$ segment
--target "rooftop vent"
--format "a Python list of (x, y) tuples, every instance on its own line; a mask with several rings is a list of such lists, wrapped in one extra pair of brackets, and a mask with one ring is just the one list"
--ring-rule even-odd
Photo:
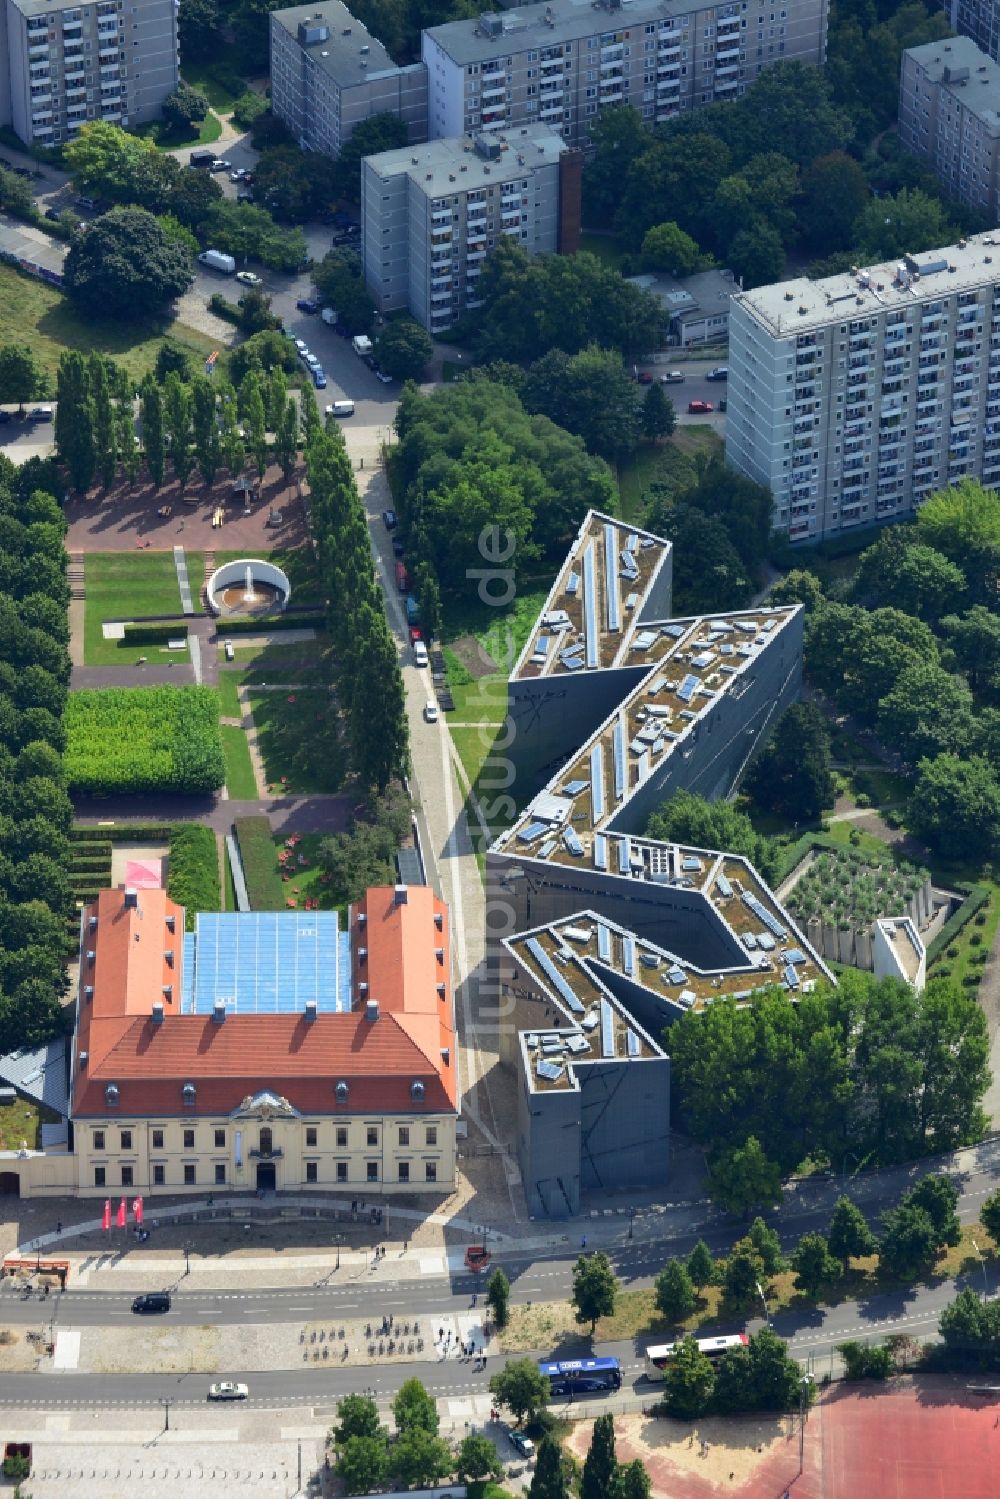
[(317, 1017), (317, 1002), (314, 998), (306, 1001), (304, 1014), (306, 1023), (310, 1024), (314, 1023)]
[(174, 915), (169, 915), (165, 918), (167, 927), (171, 932), (175, 931), (176, 921)]
[(335, 1097), (338, 1102), (342, 1103), (347, 1101), (349, 1093), (349, 1088), (346, 1081), (340, 1080), (335, 1084)]
[(89, 965), (93, 966), (95, 962), (95, 951), (92, 949), (86, 951), (86, 960)]
[(86, 1001), (92, 1001), (94, 992), (93, 986), (84, 986), (84, 996)]
[(137, 890), (133, 888), (126, 888), (124, 892), (124, 909), (137, 909), (138, 903), (137, 894)]
[(437, 947), (435, 950), (435, 955), (439, 963), (444, 963), (444, 951), (443, 947)]
[(223, 1025), (226, 1019), (227, 1009), (225, 1000), (220, 998), (215, 1001), (213, 1007), (213, 1022), (217, 1025)]
[(368, 990), (368, 984), (365, 980), (358, 984), (358, 990), (361, 997), (367, 996)]
[(358, 913), (357, 920), (357, 924), (362, 927), (366, 925), (367, 919), (366, 913), (362, 911)]
[(407, 892), (407, 888), (405, 884), (399, 884), (394, 887), (394, 903), (398, 905), (407, 903), (408, 897)]
[(446, 998), (446, 986), (443, 982), (437, 984), (437, 992), (440, 998)]
[(174, 949), (164, 949), (164, 959), (168, 966), (172, 967), (174, 963)]
[(365, 55), (370, 53), (370, 46), (367, 44), (365, 44), (360, 47), (361, 54)]
[(98, 924), (98, 919), (96, 915), (90, 915), (88, 923), (88, 927), (91, 931), (95, 930)]
[(172, 984), (164, 985), (162, 990), (163, 994), (168, 1000), (172, 1000), (173, 992), (173, 988)]
[(441, 1048), (441, 1057), (445, 1066), (450, 1066), (450, 1048)]
[(119, 1089), (117, 1084), (113, 1083), (108, 1083), (105, 1087), (105, 1102), (107, 1107), (117, 1107), (119, 1103)]
[(443, 930), (443, 913), (439, 911), (434, 913), (434, 921), (435, 927), (439, 930)]
[(794, 300), (794, 294), (790, 291), (786, 291), (784, 294), (784, 300), (789, 302)]
[(162, 1001), (154, 1001), (151, 1011), (151, 1018), (153, 1025), (157, 1026), (162, 1025), (164, 1017), (164, 1007)]
[(379, 1004), (377, 999), (367, 999), (365, 1009), (366, 1020), (371, 1023), (376, 1022), (379, 1018)]
[(86, 1068), (89, 1060), (89, 1053), (85, 1050), (79, 1051), (78, 1060), (79, 1066), (82, 1070)]
[(357, 955), (359, 963), (365, 963), (367, 956), (367, 949), (364, 945), (357, 948)]
[(423, 1082), (419, 1080), (414, 1080), (411, 1085), (411, 1098), (413, 1102), (418, 1103), (423, 1102), (425, 1097), (425, 1086)]

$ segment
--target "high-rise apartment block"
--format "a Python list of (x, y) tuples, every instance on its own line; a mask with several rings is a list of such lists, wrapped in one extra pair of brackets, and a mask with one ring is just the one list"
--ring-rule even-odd
[(422, 63), (397, 68), (382, 43), (372, 36), (340, 0), (323, 0), (273, 12), (270, 17), (272, 108), (304, 148), (337, 157), (358, 124), (374, 114), (393, 113), (406, 123), (412, 141), (426, 140), (426, 71)]
[(826, 58), (827, 0), (796, 0), (795, 5), (765, 6), (758, 0), (734, 0), (727, 4), (700, 4), (690, 0), (552, 0), (474, 19), (446, 23), (424, 31), (422, 53), (428, 76), (428, 134), (432, 138), (506, 129), (536, 120), (559, 132), (573, 145), (585, 145), (598, 110), (619, 102), (633, 106), (649, 124), (665, 122), (687, 109), (740, 96), (766, 66), (783, 59), (819, 64)]
[(7, 64), (0, 67), (0, 123), (8, 125), (28, 144), (53, 145), (72, 139), (83, 125), (98, 119), (127, 128), (157, 118), (164, 100), (178, 85), (177, 9), (174, 0), (98, 0), (83, 4), (46, 0), (2, 0), (0, 7), (0, 42)]
[(983, 233), (940, 250), (815, 281), (797, 279), (740, 293), (732, 298), (726, 459), (735, 469), (770, 487), (774, 498), (774, 525), (792, 540), (814, 540), (850, 528), (901, 519), (927, 495), (968, 475), (991, 485), (1000, 483), (1000, 234)]
[(959, 36), (948, 41), (931, 43), (903, 51), (899, 109), (899, 137), (904, 149), (925, 159), (949, 194), (988, 215), (993, 222), (1000, 221), (1000, 66), (967, 37)]
[(952, 30), (975, 41), (993, 59), (1000, 59), (1000, 0), (943, 0), (943, 9), (948, 18)]
[(362, 255), (367, 285), (383, 314), (407, 308), (432, 334), (450, 326), (463, 311), (478, 306), (477, 283), (486, 257), (503, 235), (509, 235), (531, 253), (573, 252), (579, 243), (582, 154), (546, 127), (537, 125), (499, 135), (437, 140), (421, 146), (385, 152), (364, 159), (362, 166)]

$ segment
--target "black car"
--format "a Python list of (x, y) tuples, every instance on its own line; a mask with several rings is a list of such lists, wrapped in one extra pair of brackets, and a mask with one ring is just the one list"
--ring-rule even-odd
[(391, 532), (395, 529), (398, 523), (396, 514), (394, 510), (390, 508), (382, 511), (382, 520), (386, 530)]
[(50, 207), (45, 212), (45, 218), (50, 221), (57, 222), (59, 221), (61, 216), (60, 211)]
[(402, 559), (405, 554), (405, 547), (401, 540), (394, 538), (392, 544), (393, 557), (397, 559)]
[(35, 174), (32, 169), (16, 165), (10, 168), (16, 175), (25, 178), (32, 178)]
[(370, 353), (363, 356), (363, 362), (368, 368), (374, 372), (378, 369), (378, 363), (374, 354)]
[(136, 1297), (132, 1303), (132, 1313), (161, 1313), (169, 1311), (171, 1306), (171, 1297), (168, 1291), (146, 1293)]
[(723, 366), (716, 367), (706, 373), (704, 378), (708, 381), (713, 382), (722, 382), (728, 380), (728, 367)]
[(9, 411), (0, 408), (0, 424), (6, 424), (11, 422), (13, 418), (13, 414)]
[(319, 304), (316, 300), (309, 298), (301, 298), (296, 301), (296, 309), (308, 314), (316, 314), (319, 310)]

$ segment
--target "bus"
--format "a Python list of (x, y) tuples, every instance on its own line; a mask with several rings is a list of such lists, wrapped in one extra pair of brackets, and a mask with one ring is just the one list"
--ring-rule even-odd
[[(679, 1342), (662, 1345), (654, 1345), (647, 1348), (645, 1356), (645, 1375), (649, 1381), (663, 1381), (665, 1374), (665, 1369), (671, 1358), (679, 1349)], [(748, 1345), (748, 1338), (746, 1334), (739, 1334), (697, 1339), (698, 1350), (712, 1361), (735, 1349)]]
[(551, 1394), (555, 1396), (611, 1391), (619, 1389), (622, 1383), (620, 1360), (613, 1358), (590, 1358), (579, 1360), (540, 1362), (538, 1366), (540, 1373), (549, 1379)]

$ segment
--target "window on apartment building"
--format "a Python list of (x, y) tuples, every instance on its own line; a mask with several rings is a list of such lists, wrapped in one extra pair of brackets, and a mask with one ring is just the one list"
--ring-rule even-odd
[(133, 1184), (133, 1170), (132, 1166), (126, 1165), (121, 1167), (121, 1185), (125, 1188), (130, 1188)]
[(437, 1146), (437, 1126), (426, 1126), (426, 1137), (425, 1142), (428, 1147)]
[(164, 1131), (161, 1129), (154, 1129), (152, 1132), (152, 1139), (151, 1141), (153, 1149), (163, 1149), (164, 1145)]
[(410, 1166), (408, 1162), (400, 1162), (398, 1168), (398, 1181), (401, 1183), (408, 1183), (410, 1180)]
[(105, 1148), (105, 1130), (95, 1130), (93, 1134), (93, 1149), (103, 1151)]
[(159, 1163), (153, 1164), (153, 1186), (163, 1186), (165, 1183), (165, 1166)]
[(123, 1151), (132, 1149), (132, 1130), (121, 1130), (121, 1148)]
[(369, 1182), (378, 1181), (378, 1161), (368, 1161), (366, 1164), (366, 1177)]
[(378, 1128), (373, 1126), (367, 1126), (367, 1146), (374, 1147), (378, 1145)]
[(338, 1161), (336, 1164), (336, 1181), (342, 1183), (348, 1181), (348, 1163), (345, 1161)]
[(306, 1182), (314, 1184), (318, 1182), (318, 1163), (315, 1161), (310, 1161), (306, 1163), (306, 1174), (305, 1178)]
[(400, 1126), (399, 1131), (399, 1143), (400, 1147), (408, 1147), (410, 1142), (410, 1134), (409, 1127), (405, 1126)]
[(106, 1184), (106, 1167), (97, 1165), (94, 1169), (94, 1183), (95, 1187), (104, 1187)]
[(214, 1177), (215, 1185), (225, 1185), (226, 1181), (226, 1167), (225, 1163), (216, 1163), (214, 1167)]
[(195, 1145), (195, 1133), (194, 1129), (184, 1129), (183, 1134), (183, 1148), (188, 1149), (193, 1149)]
[(224, 1149), (226, 1145), (226, 1133), (224, 1128), (216, 1128), (214, 1132), (214, 1142), (215, 1148)]
[(183, 1169), (183, 1179), (185, 1185), (192, 1185), (196, 1184), (196, 1165), (193, 1163), (185, 1163)]
[(317, 1127), (306, 1127), (306, 1143), (307, 1147), (316, 1147), (318, 1139)]
[(336, 1132), (336, 1144), (337, 1148), (347, 1148), (348, 1142), (348, 1129), (345, 1127), (337, 1127)]
[(432, 1161), (425, 1162), (425, 1180), (430, 1183), (437, 1181), (437, 1163)]

